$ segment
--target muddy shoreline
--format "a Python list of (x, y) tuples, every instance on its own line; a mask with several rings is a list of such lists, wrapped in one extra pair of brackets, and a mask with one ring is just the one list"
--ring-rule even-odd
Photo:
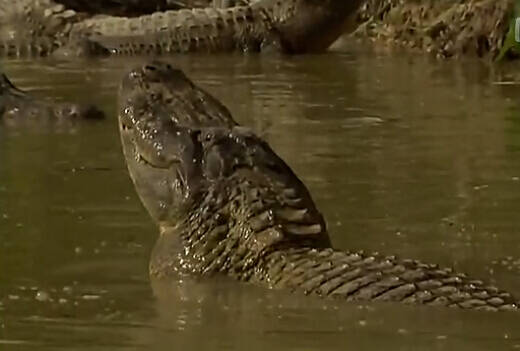
[(359, 25), (352, 35), (362, 40), (370, 40), (376, 45), (405, 48), (411, 50), (429, 53), (438, 58), (449, 58), (470, 55), (493, 59), (497, 57), (504, 42), (514, 10), (514, 0), (367, 0), (359, 9), (356, 20)]

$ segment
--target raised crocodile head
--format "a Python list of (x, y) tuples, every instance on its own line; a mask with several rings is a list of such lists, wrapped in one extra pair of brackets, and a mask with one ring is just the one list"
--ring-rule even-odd
[[(191, 252), (190, 257), (197, 257), (197, 252), (209, 250), (233, 241), (239, 248), (229, 254), (256, 256), (268, 248), (288, 242), (317, 247), (325, 247), (330, 245), (323, 218), (316, 208), (306, 188), (291, 170), (271, 149), (267, 144), (248, 129), (237, 125), (226, 108), (213, 97), (195, 85), (180, 71), (165, 63), (153, 62), (133, 70), (124, 78), (119, 91), (119, 123), (123, 149), (130, 174), (140, 198), (152, 217), (159, 224), (162, 233), (169, 232), (177, 235), (161, 235), (161, 241), (164, 237), (181, 236), (184, 240), (184, 252)], [(204, 265), (212, 260), (205, 259), (193, 264), (191, 270), (207, 271)], [(155, 257), (161, 257), (164, 245), (156, 245)], [(168, 259), (155, 259), (164, 262), (172, 261)]]
[[(167, 63), (151, 62), (133, 70), (123, 78), (119, 93), (119, 123), (123, 149), (131, 177), (138, 191), (140, 198), (154, 220), (158, 222), (175, 220), (175, 209), (182, 206), (194, 192), (194, 178), (188, 184), (187, 177), (194, 177), (197, 171), (191, 166), (201, 151), (198, 141), (201, 127), (231, 127), (236, 125), (227, 109), (210, 95), (195, 87), (182, 71), (175, 69)], [(195, 92), (197, 99), (192, 99)]]
[(299, 53), (321, 51), (326, 50), (340, 35), (353, 29), (354, 25), (353, 19), (357, 9), (363, 0), (260, 0), (251, 6), (268, 9), (272, 21), (274, 26), (281, 37), (282, 45), (287, 52), (294, 53)]

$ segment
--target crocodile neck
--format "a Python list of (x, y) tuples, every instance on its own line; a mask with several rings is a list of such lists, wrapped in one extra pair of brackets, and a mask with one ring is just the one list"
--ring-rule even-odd
[[(323, 218), (316, 208), (306, 188), (291, 173), (287, 175), (292, 184), (281, 178), (256, 178), (251, 170), (240, 170), (225, 183), (217, 182), (191, 196), (193, 200), (182, 212), (189, 213), (180, 221), (171, 226), (170, 221), (160, 222), (160, 236), (153, 252), (150, 267), (150, 273), (155, 276), (164, 276), (173, 273), (203, 274), (225, 273), (240, 280), (250, 280), (260, 263), (267, 258), (270, 253), (284, 247), (305, 247), (326, 248), (331, 246)], [(277, 184), (272, 187), (268, 183)]]

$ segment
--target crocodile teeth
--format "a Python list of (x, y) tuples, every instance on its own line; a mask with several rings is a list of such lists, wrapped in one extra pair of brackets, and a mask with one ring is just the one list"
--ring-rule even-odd
[(317, 234), (321, 233), (322, 229), (321, 225), (320, 224), (308, 225), (301, 225), (287, 224), (289, 225), (284, 225), (284, 229), (291, 234), (300, 235), (310, 235)]
[(307, 213), (308, 213), (308, 209), (306, 208), (300, 209), (288, 208), (284, 207), (276, 211), (276, 215), (285, 220), (289, 222), (295, 222), (304, 220)]

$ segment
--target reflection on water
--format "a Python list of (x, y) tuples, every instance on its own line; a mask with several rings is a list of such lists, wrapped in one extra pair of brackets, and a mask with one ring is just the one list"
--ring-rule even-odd
[[(36, 95), (98, 103), (110, 117), (99, 124), (80, 123), (71, 130), (0, 130), (0, 349), (86, 349), (105, 350), (161, 349), (289, 350), (386, 349), (405, 350), (483, 350), (520, 348), (519, 313), (496, 314), (384, 304), (357, 305), (269, 291), (223, 279), (149, 283), (147, 272), (148, 255), (158, 232), (135, 195), (122, 159), (115, 120), (115, 95), (119, 76), (136, 61), (113, 59), (79, 63), (28, 62), (10, 61), (3, 64), (14, 83)], [(333, 241), (338, 248), (365, 249), (441, 263), (492, 281), (508, 290), (520, 293), (519, 229), (520, 165), (520, 120), (517, 85), (492, 85), (493, 75), (481, 62), (439, 62), (417, 57), (389, 57), (344, 48), (326, 55), (286, 58), (252, 56), (180, 56), (171, 60), (228, 105), (238, 120), (260, 133), (306, 182), (327, 219)]]

